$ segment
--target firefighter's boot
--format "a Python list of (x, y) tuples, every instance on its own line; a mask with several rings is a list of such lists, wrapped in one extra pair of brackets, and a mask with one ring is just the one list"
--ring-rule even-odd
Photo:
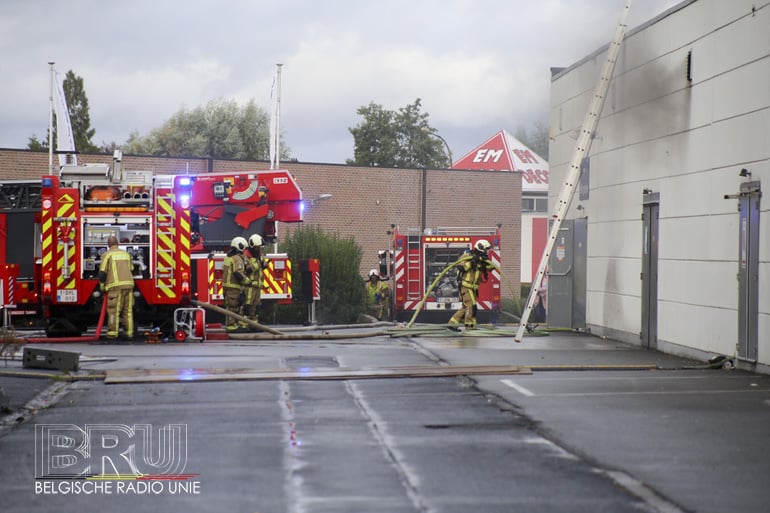
[(460, 323), (456, 319), (452, 318), (451, 317), (448, 323), (449, 325), (449, 329), (453, 331), (460, 332), (461, 330)]

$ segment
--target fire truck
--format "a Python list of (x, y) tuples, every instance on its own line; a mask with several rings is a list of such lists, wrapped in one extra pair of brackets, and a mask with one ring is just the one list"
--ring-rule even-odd
[[(457, 278), (457, 266), (442, 274), (445, 270), (469, 251), (478, 240), (486, 239), (493, 245), (488, 257), (496, 266), (500, 266), (500, 227), (482, 228), (439, 227), (422, 230), (413, 228), (402, 231), (393, 224), (391, 232), (391, 250), (379, 252), (381, 275), (386, 276), (390, 270), (392, 310), (396, 321), (410, 321), (417, 311), (417, 321), (446, 323), (454, 312), (462, 306)], [(478, 295), (478, 310), (477, 319), (481, 322), (495, 322), (501, 309), (501, 275), (495, 269), (480, 285)]]
[[(276, 224), (302, 222), (302, 192), (287, 170), (221, 173), (157, 175), (150, 171), (124, 170), (119, 150), (110, 166), (104, 164), (62, 165), (58, 174), (42, 176), (40, 180), (0, 182), (0, 280), (4, 285), (10, 312), (25, 320), (43, 319), (49, 335), (83, 331), (97, 320), (102, 302), (98, 279), (99, 266), (110, 236), (115, 236), (133, 258), (136, 321), (161, 326), (172, 319), (174, 310), (196, 299), (214, 303), (221, 300), (222, 261), (233, 237), (259, 233), (268, 244), (276, 241)], [(270, 264), (265, 272), (263, 295), (264, 300), (286, 300), (291, 298), (291, 262), (286, 254), (267, 254)]]

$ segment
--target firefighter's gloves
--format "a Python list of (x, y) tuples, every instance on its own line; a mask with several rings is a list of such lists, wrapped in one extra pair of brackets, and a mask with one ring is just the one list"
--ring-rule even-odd
[(472, 263), (477, 264), (484, 262), (485, 263), (489, 261), (488, 257), (486, 255), (482, 255), (474, 254), (472, 258)]

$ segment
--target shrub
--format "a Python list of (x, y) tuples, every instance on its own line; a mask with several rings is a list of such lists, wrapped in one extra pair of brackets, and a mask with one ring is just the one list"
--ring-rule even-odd
[[(355, 322), (359, 315), (364, 312), (364, 279), (358, 274), (363, 251), (352, 237), (342, 238), (337, 234), (327, 234), (317, 225), (303, 225), (293, 231), (282, 244), (281, 250), (287, 253), (291, 259), (294, 272), (293, 286), (296, 296), (301, 290), (299, 267), (300, 260), (316, 258), (320, 260), (320, 300), (316, 306), (317, 321), (322, 324), (346, 324)], [(304, 323), (307, 319), (307, 305), (279, 305), (277, 313), (282, 323)]]

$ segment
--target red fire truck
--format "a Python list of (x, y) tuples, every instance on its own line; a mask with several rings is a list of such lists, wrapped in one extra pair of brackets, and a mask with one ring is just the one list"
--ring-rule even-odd
[[(11, 264), (20, 266), (2, 283), (14, 282), (12, 313), (27, 320), (44, 318), (49, 335), (82, 331), (96, 321), (102, 300), (97, 277), (101, 257), (107, 249), (107, 239), (114, 235), (133, 258), (137, 322), (147, 321), (158, 327), (171, 321), (174, 309), (189, 305), (191, 299), (216, 302), (221, 279), (221, 260), (233, 237), (258, 233), (269, 243), (275, 242), (276, 222), (302, 222), (302, 193), (293, 177), (286, 170), (222, 173), (157, 175), (150, 171), (129, 171), (123, 169), (120, 155), (117, 151), (113, 164), (63, 165), (57, 175), (47, 175), (36, 181), (0, 182), (0, 265)], [(268, 255), (271, 263), (266, 273), (263, 299), (291, 299), (291, 263), (285, 254)]]
[[(434, 284), (443, 271), (469, 251), (478, 240), (486, 239), (493, 245), (488, 257), (499, 267), (500, 263), (500, 227), (481, 228), (439, 227), (422, 230), (411, 228), (402, 232), (397, 226), (392, 226), (392, 241), (391, 251), (380, 251), (380, 271), (384, 276), (390, 270), (392, 304), (395, 320), (409, 322), (419, 307), (417, 321), (445, 323), (461, 305), (456, 266), (448, 271)], [(501, 308), (501, 276), (496, 270), (488, 274), (488, 279), (480, 284), (478, 296), (478, 310), (477, 319), (481, 322), (496, 322)], [(387, 263), (388, 256), (391, 260), (389, 267)], [(420, 308), (420, 303), (425, 296), (425, 300)]]

